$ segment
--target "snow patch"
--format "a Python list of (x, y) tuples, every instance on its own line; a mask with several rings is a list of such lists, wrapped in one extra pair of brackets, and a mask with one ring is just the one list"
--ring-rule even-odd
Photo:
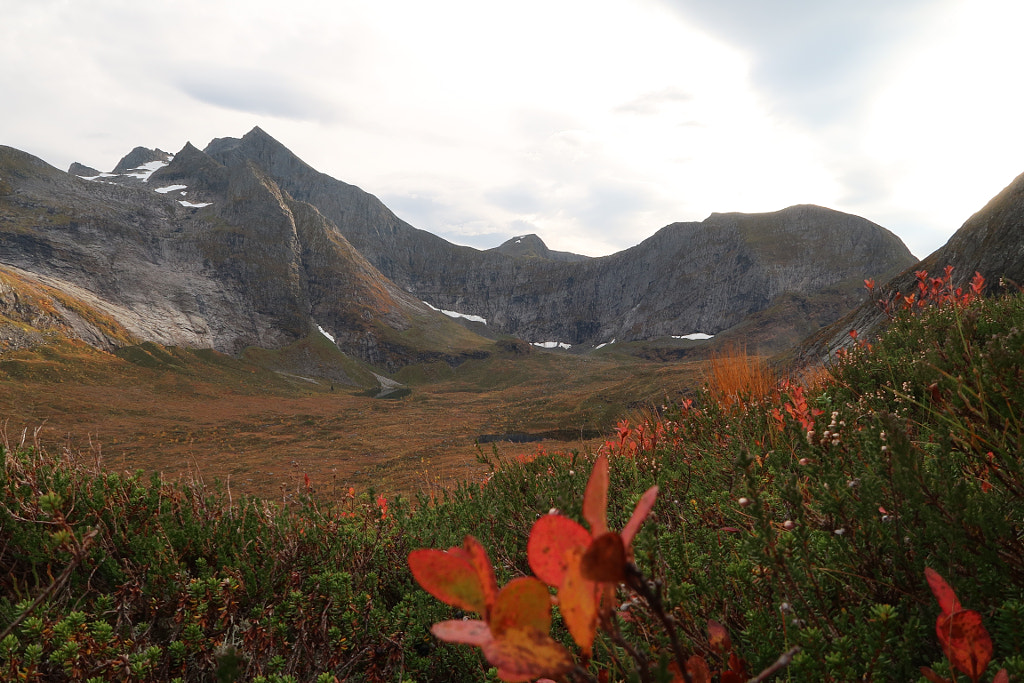
[(149, 177), (157, 170), (169, 164), (169, 160), (152, 161), (130, 170), (123, 175), (140, 179), (144, 182), (148, 182)]
[(178, 190), (183, 190), (188, 187), (185, 185), (170, 185), (162, 187), (155, 188), (155, 192), (159, 193), (164, 194)]
[(454, 318), (463, 318), (470, 321), (481, 323), (485, 325), (487, 324), (487, 320), (480, 316), (469, 314), (465, 314), (453, 311), (446, 310), (438, 308), (425, 301), (422, 302), (431, 309), (442, 313), (447, 316)]
[(178, 200), (181, 205), (185, 207), (194, 208), (201, 208), (206, 207), (211, 205), (211, 202), (199, 203), (193, 203), (188, 201), (182, 200)]
[(317, 324), (317, 328), (322, 335), (333, 343), (336, 343), (336, 339), (321, 326)]
[(702, 333), (698, 332), (684, 335), (672, 335), (672, 338), (676, 339), (695, 340), (705, 340), (713, 338), (715, 336), (710, 334)]
[(101, 178), (116, 177), (116, 174), (103, 172), (95, 176), (77, 176), (83, 180), (92, 181), (96, 181)]
[(616, 343), (616, 339), (614, 337), (610, 342), (602, 343), (595, 347), (595, 351), (596, 350), (600, 349), (608, 345)]
[(549, 341), (547, 342), (533, 342), (532, 345), (542, 348), (549, 349), (559, 348), (564, 349), (570, 349), (572, 345), (571, 344), (553, 341)]

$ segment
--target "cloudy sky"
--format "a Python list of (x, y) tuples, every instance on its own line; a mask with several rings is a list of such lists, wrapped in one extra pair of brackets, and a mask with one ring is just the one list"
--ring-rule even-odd
[(202, 149), (214, 137), (239, 137), (257, 124), (317, 169), (378, 195), (399, 217), (455, 242), (485, 248), (518, 234), (536, 232), (553, 248), (599, 256), (632, 246), (670, 222), (702, 220), (714, 211), (770, 212), (796, 203), (813, 203), (864, 216), (898, 233), (918, 257), (935, 250), (974, 212), (1024, 170), (1024, 97), (1019, 66), (1024, 63), (1024, 4), (1016, 0), (483, 0), (173, 0), (0, 0), (0, 140), (65, 170), (73, 160), (107, 171), (136, 145), (177, 152), (188, 140)]

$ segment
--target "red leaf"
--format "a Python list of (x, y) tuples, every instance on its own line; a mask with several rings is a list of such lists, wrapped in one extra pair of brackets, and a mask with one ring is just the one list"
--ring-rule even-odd
[(550, 586), (557, 587), (561, 585), (566, 572), (566, 552), (573, 547), (586, 548), (591, 541), (591, 536), (587, 530), (575, 521), (561, 515), (549, 514), (538, 519), (531, 531), (527, 547), (529, 564), (535, 575)]
[(581, 558), (580, 567), (582, 576), (590, 581), (612, 583), (623, 583), (626, 579), (626, 553), (622, 538), (618, 533), (608, 532), (594, 539)]
[(732, 645), (730, 637), (726, 629), (720, 624), (713, 620), (709, 620), (707, 626), (709, 637), (709, 644), (713, 650), (722, 655), (728, 652), (732, 649)]
[(436, 623), (431, 627), (431, 632), (439, 639), (444, 641), (478, 646), (482, 647), (494, 639), (487, 624), (480, 620), (450, 620)]
[(629, 520), (621, 533), (622, 539), (627, 550), (631, 555), (631, 549), (632, 541), (642, 524), (649, 514), (656, 501), (658, 490), (658, 486), (653, 486), (645, 492), (637, 504)]
[(989, 664), (993, 651), (993, 645), (990, 637), (983, 625), (981, 613), (971, 610), (963, 610), (947, 616), (941, 614), (936, 623), (937, 635), (952, 666), (977, 682)]
[(995, 676), (992, 683), (1009, 683), (1010, 681), (1008, 673), (1006, 669), (1001, 669)]
[(920, 671), (925, 678), (932, 683), (951, 683), (951, 681), (941, 676), (935, 672), (929, 667), (921, 666)]
[(698, 655), (693, 655), (686, 661), (686, 669), (692, 682), (695, 683), (711, 683), (711, 673), (707, 663), (704, 658)]
[(498, 668), (498, 676), (505, 681), (528, 681), (541, 677), (560, 676), (573, 668), (573, 660), (569, 652), (546, 633), (532, 629), (513, 628), (505, 632), (501, 638), (496, 638), (482, 647), (485, 656), (490, 663)]
[(510, 628), (531, 628), (545, 633), (549, 632), (551, 623), (551, 597), (546, 585), (534, 577), (521, 577), (512, 580), (502, 588), (492, 609), (489, 623), (491, 631), (496, 638), (500, 638)]
[(597, 630), (599, 598), (598, 584), (582, 577), (580, 565), (584, 550), (578, 546), (571, 549), (567, 554), (568, 565), (564, 579), (559, 589), (559, 605), (562, 616), (574, 640), (583, 652), (584, 656), (589, 656)]
[(746, 676), (731, 670), (721, 672), (720, 683), (743, 683), (748, 680)]
[(606, 518), (609, 463), (606, 455), (602, 454), (596, 460), (584, 494), (583, 505), (583, 516), (590, 526), (591, 536), (596, 537), (608, 531)]
[(925, 567), (925, 576), (934, 595), (935, 596), (944, 615), (948, 616), (963, 609), (954, 591), (944, 579), (936, 572), (930, 568)]
[(487, 606), (483, 585), (468, 553), (460, 548), (452, 548), (448, 552), (434, 549), (413, 550), (408, 557), (408, 563), (415, 579), (427, 592), (445, 603), (486, 616)]

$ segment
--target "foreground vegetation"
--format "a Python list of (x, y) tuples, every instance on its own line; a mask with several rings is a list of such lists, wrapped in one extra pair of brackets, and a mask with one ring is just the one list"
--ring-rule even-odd
[[(784, 674), (796, 681), (923, 680), (920, 666), (954, 679), (934, 629), (940, 610), (924, 576), (929, 567), (947, 580), (964, 606), (979, 612), (994, 644), (994, 659), (981, 681), (1004, 667), (1013, 680), (1024, 675), (1024, 465), (1021, 460), (1024, 425), (1024, 295), (985, 299), (933, 297), (942, 304), (900, 312), (880, 340), (853, 339), (849, 352), (827, 372), (801, 380), (772, 381), (766, 367), (741, 356), (721, 357), (706, 389), (690, 399), (625, 420), (601, 450), (609, 459), (608, 528), (621, 530), (646, 491), (658, 485), (657, 503), (631, 545), (637, 567), (664, 588), (662, 610), (677, 624), (674, 644), (646, 601), (621, 588), (616, 618), (621, 638), (597, 634), (590, 662), (581, 659), (557, 607), (553, 612), (552, 637), (574, 652), (581, 667), (569, 676), (625, 681), (639, 677), (626, 645), (649, 654), (655, 680), (675, 648), (701, 656), (723, 681), (733, 668), (707, 621), (721, 623), (745, 672), (761, 672), (785, 652), (794, 652)], [(512, 458), (481, 452), (494, 471), (485, 484), (462, 485), (439, 497), (389, 500), (370, 492), (319, 498), (310, 487), (284, 509), (257, 499), (238, 500), (215, 488), (112, 474), (68, 454), (47, 454), (29, 441), (5, 444), (0, 522), (0, 678), (16, 680), (313, 680), (402, 681), (497, 680), (497, 674), (475, 648), (439, 642), (429, 632), (434, 623), (469, 616), (427, 595), (414, 581), (405, 559), (416, 549), (460, 547), (471, 533), (487, 551), (499, 586), (531, 572), (526, 541), (537, 519), (553, 510), (582, 522), (584, 493), (597, 453), (537, 451)]]

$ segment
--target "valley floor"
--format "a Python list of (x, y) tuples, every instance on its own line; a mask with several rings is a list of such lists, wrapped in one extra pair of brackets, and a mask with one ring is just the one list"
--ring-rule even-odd
[[(417, 382), (407, 396), (389, 400), (371, 398), (353, 388), (278, 377), (264, 380), (241, 376), (236, 361), (210, 369), (197, 359), (172, 368), (144, 368), (107, 354), (78, 349), (42, 360), (37, 356), (0, 366), (0, 417), (9, 443), (36, 437), (45, 448), (93, 454), (107, 470), (158, 473), (166, 480), (199, 478), (211, 485), (217, 479), (236, 496), (251, 495), (285, 501), (309, 485), (328, 496), (343, 495), (351, 487), (392, 495), (437, 491), (463, 481), (482, 481), (490, 468), (477, 460), (480, 453), (508, 458), (554, 449), (597, 450), (620, 416), (664, 400), (664, 386), (678, 394), (700, 381), (696, 363), (647, 363), (624, 357), (578, 356), (541, 352), (519, 359), (497, 357), (466, 363), (455, 371), (432, 369), (444, 375)], [(529, 443), (494, 442), (477, 445), (479, 437), (513, 432), (558, 437)]]

